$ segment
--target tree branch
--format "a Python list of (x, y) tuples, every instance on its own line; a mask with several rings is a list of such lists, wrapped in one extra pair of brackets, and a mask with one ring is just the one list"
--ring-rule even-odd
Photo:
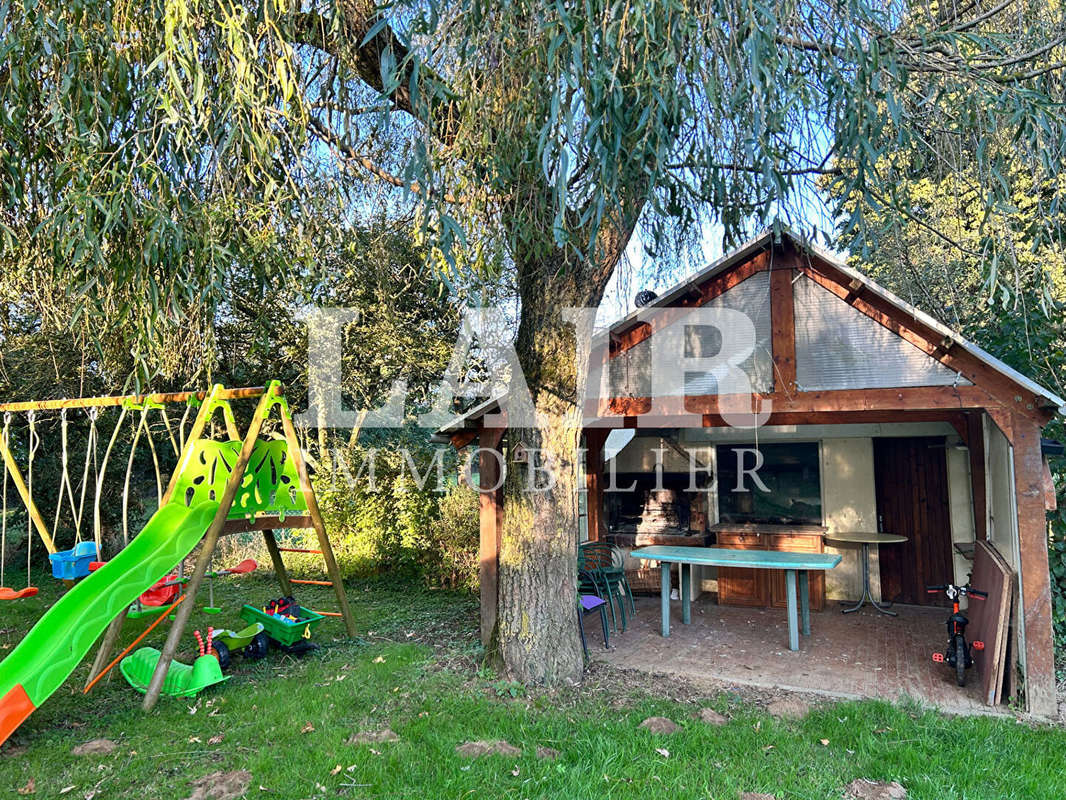
[[(717, 163), (703, 164), (691, 161), (666, 164), (666, 169), (680, 169), (707, 168), (750, 173), (763, 173), (762, 169), (750, 165), (726, 163)], [(776, 171), (777, 175), (786, 176), (817, 175), (839, 175), (844, 173), (839, 167), (826, 167), (824, 160), (821, 165), (802, 168), (798, 168)]]
[[(311, 117), (308, 121), (309, 126), (317, 137), (344, 159), (355, 163), (371, 174), (386, 183), (398, 188), (404, 188), (419, 196), (438, 196), (433, 191), (426, 192), (417, 181), (409, 184), (372, 160), (356, 150), (318, 119)], [(448, 203), (456, 204), (455, 197), (450, 193), (445, 192), (439, 196)]]
[[(365, 43), (367, 35), (380, 18), (374, 2), (366, 0), (348, 0), (340, 4), (340, 37), (334, 31), (334, 21), (316, 12), (299, 12), (294, 15), (291, 31), (294, 42), (316, 48), (336, 58), (351, 67), (361, 80), (391, 102), (394, 107), (428, 124), (434, 135), (444, 143), (449, 143), (454, 139), (458, 112), (457, 104), (445, 82), (433, 71), (421, 65), (418, 87), (422, 101), (416, 105), (411, 94), (411, 79), (414, 74), (415, 56), (399, 39), (387, 24)], [(385, 53), (391, 53), (396, 67), (395, 86), (387, 90), (382, 75), (382, 62)]]

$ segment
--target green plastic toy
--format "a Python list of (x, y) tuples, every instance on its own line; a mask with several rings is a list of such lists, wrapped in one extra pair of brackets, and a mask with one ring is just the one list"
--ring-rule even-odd
[[(226, 681), (230, 678), (223, 675), (219, 660), (213, 654), (197, 657), (192, 666), (175, 661), (169, 666), (162, 690), (163, 695), (175, 697), (192, 697), (209, 686)], [(125, 678), (137, 692), (145, 693), (161, 654), (159, 650), (151, 647), (145, 647), (139, 649), (121, 661), (120, 670)]]
[(219, 662), (222, 669), (227, 669), (231, 661), (231, 653), (241, 650), (244, 657), (255, 660), (262, 658), (267, 654), (269, 647), (269, 642), (262, 623), (254, 623), (237, 632), (227, 630), (214, 632), (212, 638), (211, 645), (217, 653)]
[(240, 614), (241, 618), (250, 623), (260, 622), (265, 628), (266, 634), (281, 645), (287, 647), (291, 647), (309, 640), (313, 631), (325, 617), (300, 606), (299, 620), (295, 621), (287, 621), (266, 613), (261, 609), (246, 603), (242, 608)]

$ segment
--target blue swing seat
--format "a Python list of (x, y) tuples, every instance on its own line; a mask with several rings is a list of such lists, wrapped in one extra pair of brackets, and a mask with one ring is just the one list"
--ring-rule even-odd
[(89, 566), (91, 562), (98, 560), (98, 554), (95, 541), (78, 542), (72, 550), (61, 551), (48, 555), (52, 565), (53, 576), (58, 579), (67, 580), (73, 580), (88, 575), (90, 571)]

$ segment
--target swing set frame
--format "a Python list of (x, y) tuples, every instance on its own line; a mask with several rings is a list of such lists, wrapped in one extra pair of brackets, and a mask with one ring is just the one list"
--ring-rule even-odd
[[(184, 437), (178, 461), (159, 506), (169, 503), (183, 469), (190, 463), (196, 442), (204, 438), (205, 429), (217, 411), (221, 410), (228, 440), (241, 442), (240, 453), (226, 481), (217, 511), (201, 542), (200, 551), (184, 590), (185, 602), (179, 607), (143, 702), (144, 710), (150, 710), (157, 704), (169, 666), (173, 661), (221, 536), (252, 532), (262, 533), (279, 585), (286, 596), (294, 595), (293, 585), (303, 582), (290, 579), (274, 531), (281, 529), (314, 529), (329, 580), (313, 582), (332, 585), (338, 605), (337, 615), (343, 619), (348, 636), (355, 637), (356, 629), (332, 546), (308, 475), (307, 466), (280, 382), (275, 381), (264, 387), (225, 388), (218, 384), (208, 391), (201, 391), (39, 401), (0, 404), (0, 413), (80, 408), (92, 408), (199, 402), (199, 409), (188, 435)], [(297, 476), (307, 511), (303, 516), (275, 516), (268, 514), (232, 519), (228, 518), (263, 426), (276, 408), (284, 439)], [(0, 453), (41, 539), (50, 553), (56, 552), (54, 541), (27, 488), (7, 442), (0, 442)], [(118, 642), (129, 610), (128, 606), (108, 625), (88, 678), (88, 687), (104, 672), (110, 656)], [(241, 435), (229, 401), (243, 399), (259, 399), (245, 434)]]

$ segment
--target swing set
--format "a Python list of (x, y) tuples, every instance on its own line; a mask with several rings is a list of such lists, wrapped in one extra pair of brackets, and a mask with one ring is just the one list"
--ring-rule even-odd
[[(3, 422), (0, 450), (4, 464), (0, 534), (0, 601), (32, 597), (38, 593), (31, 580), (33, 528), (48, 551), (54, 577), (68, 583), (87, 575), (103, 556), (101, 501), (107, 468), (129, 412), (139, 412), (132, 434), (122, 491), (122, 524), (123, 546), (129, 543), (129, 506), (131, 477), (139, 444), (147, 442), (155, 472), (157, 502), (163, 498), (162, 477), (153, 426), (148, 415), (150, 411), (158, 411), (175, 456), (181, 454), (165, 404), (186, 396), (186, 409), (178, 426), (180, 441), (184, 444), (184, 430), (191, 410), (199, 405), (196, 393), (141, 397), (109, 397), (0, 404)], [(58, 411), (60, 479), (54, 516), (50, 528), (35, 502), (33, 488), (34, 462), (41, 448), (39, 412)], [(8, 483), (13, 482), (27, 514), (26, 535), (27, 586), (18, 590), (6, 587)], [(89, 423), (78, 489), (71, 476), (70, 410), (84, 409)], [(19, 412), (26, 412), (25, 480), (18, 466), (11, 422)], [(100, 437), (98, 421), (102, 409), (118, 406), (120, 411), (102, 458), (99, 454)], [(70, 549), (58, 550), (55, 542), (62, 524), (69, 520), (73, 538)], [(87, 539), (86, 501), (92, 494), (92, 541)]]
[[(98, 558), (101, 532), (99, 508), (103, 478), (117, 433), (113, 433), (103, 460), (97, 460), (95, 451), (100, 439), (92, 412), (80, 488), (76, 493), (69, 475), (69, 443), (62, 409), (123, 407), (116, 430), (131, 409), (141, 411), (133, 441), (145, 430), (151, 443), (147, 414), (158, 409), (162, 416), (168, 403), (186, 402), (186, 413), (177, 432), (165, 421), (164, 425), (180, 456), (164, 492), (161, 479), (157, 484), (159, 508), (136, 538), (128, 540), (124, 511), (124, 548), (77, 583), (49, 610), (0, 665), (0, 743), (68, 677), (101, 634), (105, 633), (91, 670), (86, 691), (115, 663), (109, 658), (121, 638), (123, 625), (138, 597), (158, 584), (182, 585), (181, 599), (167, 610), (176, 609), (173, 624), (145, 687), (144, 708), (149, 711), (157, 702), (203, 581), (218, 575), (248, 571), (245, 564), (215, 573), (210, 566), (221, 535), (254, 532), (262, 535), (283, 593), (292, 597), (295, 584), (332, 586), (338, 605), (336, 612), (317, 612), (342, 618), (350, 637), (356, 630), (333, 551), (312, 489), (299, 440), (279, 382), (261, 388), (226, 389), (218, 384), (209, 391), (130, 398), (97, 398), (0, 405), (0, 413), (27, 412), (29, 428), (26, 483), (15, 462), (6, 424), (0, 442), (5, 468), (21, 496), (34, 529), (52, 555), (59, 552), (30, 492), (33, 458), (38, 446), (36, 412), (59, 409), (62, 472), (57, 503), (71, 512), (75, 535), (74, 556), (82, 544), (92, 545)], [(282, 555), (286, 552), (314, 552), (322, 557), (329, 581), (290, 580)], [(319, 544), (315, 550), (279, 546), (274, 530), (314, 529)], [(95, 477), (93, 541), (82, 541), (81, 524), (90, 473)], [(231, 401), (252, 398), (259, 400), (243, 436), (238, 429)], [(172, 577), (172, 572), (199, 543), (201, 547), (189, 576)], [(124, 503), (129, 494), (131, 452), (124, 483)], [(186, 436), (184, 423), (194, 407), (197, 413)], [(276, 429), (272, 440), (261, 437), (272, 424)], [(214, 439), (221, 426), (225, 439)], [(214, 424), (220, 411), (223, 425)]]

